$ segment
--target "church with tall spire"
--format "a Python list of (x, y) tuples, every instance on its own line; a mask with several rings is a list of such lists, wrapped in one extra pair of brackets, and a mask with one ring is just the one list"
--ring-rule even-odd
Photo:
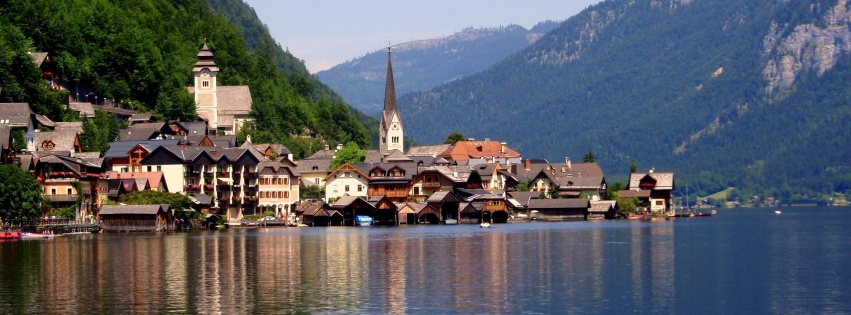
[(199, 118), (207, 123), (209, 132), (214, 133), (222, 132), (226, 135), (232, 135), (237, 134), (245, 123), (252, 120), (249, 116), (252, 104), (249, 86), (223, 86), (217, 84), (217, 76), (219, 72), (219, 68), (213, 60), (214, 55), (208, 46), (205, 38), (203, 46), (197, 56), (197, 61), (193, 67), (194, 85), (187, 87), (189, 93), (193, 95), (196, 106), (196, 112)]
[(404, 141), (403, 126), (400, 113), (398, 109), (392, 67), (391, 46), (388, 46), (388, 56), (385, 95), (384, 106), (382, 111), (379, 135), (379, 152), (383, 155), (389, 154), (390, 151), (397, 150), (404, 153)]

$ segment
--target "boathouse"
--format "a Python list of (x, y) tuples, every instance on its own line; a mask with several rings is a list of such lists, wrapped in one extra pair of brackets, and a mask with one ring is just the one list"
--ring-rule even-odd
[(564, 221), (576, 221), (587, 220), (588, 213), (590, 206), (590, 201), (587, 199), (530, 199), (528, 207), (530, 211), (532, 219), (539, 220)]
[(104, 205), (101, 209), (99, 214), (101, 222), (101, 229), (106, 232), (130, 232), (143, 231), (143, 232), (172, 230), (175, 228), (173, 212), (166, 203), (161, 205)]
[(367, 216), (374, 219), (375, 211), (375, 207), (364, 199), (354, 196), (343, 196), (332, 205), (331, 204), (330, 210), (338, 211), (343, 217), (343, 225), (350, 226), (354, 226), (356, 216)]

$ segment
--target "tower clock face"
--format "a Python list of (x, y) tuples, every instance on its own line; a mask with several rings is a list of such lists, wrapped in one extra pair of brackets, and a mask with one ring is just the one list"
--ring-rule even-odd
[(396, 124), (392, 124), (392, 129), (398, 129), (398, 125)]

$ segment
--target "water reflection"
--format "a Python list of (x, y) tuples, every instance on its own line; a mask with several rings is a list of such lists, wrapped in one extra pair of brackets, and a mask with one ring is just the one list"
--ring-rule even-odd
[(735, 214), (725, 217), (654, 222), (577, 222), (498, 225), (488, 230), (470, 226), (421, 226), (381, 228), (326, 227), (322, 228), (236, 229), (214, 232), (69, 236), (46, 242), (0, 242), (0, 306), (9, 313), (228, 313), (498, 313), (649, 313), (662, 312), (759, 313), (764, 312), (843, 313), (851, 310), (845, 298), (851, 291), (844, 282), (851, 274), (844, 265), (849, 261), (847, 219), (814, 221), (792, 217), (793, 211), (784, 211), (784, 217), (741, 224)]

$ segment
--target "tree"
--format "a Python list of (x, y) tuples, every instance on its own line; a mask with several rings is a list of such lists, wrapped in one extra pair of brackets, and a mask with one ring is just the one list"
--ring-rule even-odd
[(626, 189), (626, 188), (620, 181), (616, 181), (613, 185), (611, 185), (607, 188), (607, 192), (606, 199), (609, 200), (617, 200), (618, 196), (618, 191)]
[(617, 198), (617, 211), (620, 216), (626, 217), (630, 213), (634, 212), (636, 208), (639, 203), (638, 199), (634, 197), (630, 198)]
[(632, 173), (636, 173), (638, 168), (638, 166), (635, 160), (633, 159), (632, 158), (630, 165), (630, 172)]
[(521, 182), (517, 184), (516, 189), (518, 191), (523, 192), (527, 192), (531, 190), (530, 185), (528, 182)]
[(20, 219), (24, 220), (37, 218), (44, 201), (43, 194), (43, 188), (39, 183), (32, 175), (16, 166), (8, 165), (0, 165), (0, 176), (3, 180), (0, 183), (0, 220), (5, 221), (12, 219)]
[(585, 163), (591, 163), (596, 162), (596, 159), (594, 153), (591, 151), (590, 151), (584, 156), (583, 161)]
[(322, 188), (321, 187), (317, 185), (305, 186), (302, 184), (300, 184), (299, 193), (300, 191), (300, 198), (304, 199), (307, 198), (319, 198), (323, 196), (324, 196), (324, 192)]
[(338, 168), (347, 162), (350, 163), (360, 163), (364, 161), (366, 156), (366, 151), (359, 148), (355, 142), (348, 142), (342, 149), (337, 152), (331, 162), (330, 169), (334, 170)]
[(190, 208), (193, 202), (186, 196), (181, 194), (152, 190), (143, 190), (120, 196), (119, 202), (126, 204), (142, 205), (159, 204), (168, 204), (170, 208), (176, 211), (182, 211), (183, 209)]
[(444, 144), (448, 144), (453, 145), (457, 142), (459, 141), (463, 141), (465, 138), (462, 134), (456, 131), (449, 134), (444, 142)]

